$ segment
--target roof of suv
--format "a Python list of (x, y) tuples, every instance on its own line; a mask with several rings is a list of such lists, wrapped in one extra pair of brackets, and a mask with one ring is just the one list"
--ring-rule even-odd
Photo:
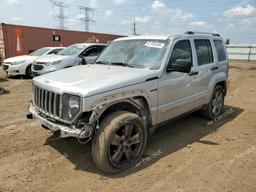
[(141, 36), (132, 36), (119, 38), (113, 41), (131, 40), (142, 39), (150, 39), (154, 40), (152, 39), (159, 40), (166, 40), (171, 36), (163, 35), (145, 35)]
[(222, 39), (219, 34), (210, 33), (192, 32), (187, 32), (185, 33), (165, 35), (148, 35), (138, 36), (134, 36), (119, 38), (113, 41), (131, 40), (142, 39), (163, 40), (166, 40), (172, 37), (176, 38), (187, 37), (187, 38), (193, 36), (191, 37), (207, 38), (211, 38), (215, 37), (217, 39)]

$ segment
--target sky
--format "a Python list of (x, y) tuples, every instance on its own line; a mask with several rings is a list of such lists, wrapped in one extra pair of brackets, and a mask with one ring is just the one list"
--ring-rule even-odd
[[(256, 44), (256, 0), (139, 0), (71, 0), (55, 0), (65, 2), (69, 8), (64, 11), (66, 18), (65, 23), (65, 28), (72, 30), (78, 30), (83, 31), (86, 27), (78, 20), (83, 16), (79, 9), (79, 5), (94, 8), (94, 12), (89, 15), (96, 23), (90, 23), (90, 31), (94, 32), (127, 35), (132, 35), (132, 24), (135, 20), (136, 26), (136, 32), (141, 35), (148, 34), (162, 34), (183, 33), (186, 31), (211, 32), (220, 33), (225, 39), (229, 38), (231, 43), (240, 44)], [(53, 17), (58, 13), (58, 9), (54, 6), (50, 0), (0, 0), (0, 22), (7, 23), (45, 27), (54, 28), (58, 28), (58, 21)]]

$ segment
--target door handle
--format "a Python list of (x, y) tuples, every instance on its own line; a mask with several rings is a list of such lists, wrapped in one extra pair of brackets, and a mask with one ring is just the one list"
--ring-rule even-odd
[(214, 70), (218, 70), (220, 68), (217, 66), (213, 67), (210, 69), (213, 71)]
[(189, 74), (189, 76), (191, 76), (198, 75), (198, 71), (191, 71)]

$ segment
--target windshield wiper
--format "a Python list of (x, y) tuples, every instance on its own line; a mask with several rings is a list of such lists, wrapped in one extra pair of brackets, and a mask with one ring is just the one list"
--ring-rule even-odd
[(115, 62), (117, 63), (111, 63), (111, 65), (118, 65), (128, 67), (134, 68), (134, 66), (129, 64), (120, 62)]
[(117, 65), (128, 67), (134, 68), (135, 67), (131, 65), (126, 63), (118, 62), (113, 62), (113, 63), (105, 61), (98, 61), (94, 64), (104, 64)]
[(94, 64), (108, 64), (110, 62), (104, 61), (98, 61)]

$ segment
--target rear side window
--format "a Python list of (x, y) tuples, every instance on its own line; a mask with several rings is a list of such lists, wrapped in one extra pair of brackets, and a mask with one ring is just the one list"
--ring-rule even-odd
[(172, 53), (169, 64), (176, 63), (177, 60), (183, 60), (188, 61), (192, 63), (192, 54), (190, 42), (189, 40), (182, 40), (178, 42), (177, 42), (174, 47)]
[(226, 59), (226, 57), (224, 45), (222, 41), (220, 40), (214, 40), (214, 43), (217, 53), (219, 63), (221, 61), (225, 61)]
[(47, 54), (49, 55), (50, 54), (57, 54), (58, 52), (62, 50), (63, 49), (55, 49), (51, 51)]
[(98, 47), (93, 47), (86, 49), (86, 50), (83, 54), (83, 56), (87, 57), (91, 57), (96, 56), (99, 54), (99, 50)]
[(211, 63), (213, 63), (213, 57), (212, 48), (209, 40), (201, 39), (197, 39), (199, 40), (194, 40), (197, 54), (198, 64), (199, 65), (203, 65)]

